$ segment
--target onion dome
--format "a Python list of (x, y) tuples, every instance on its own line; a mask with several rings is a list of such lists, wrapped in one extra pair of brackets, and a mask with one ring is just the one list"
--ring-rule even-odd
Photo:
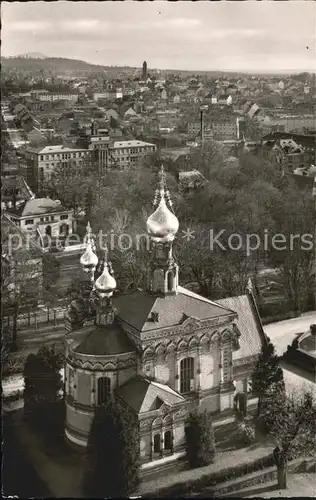
[(162, 197), (157, 208), (153, 214), (147, 219), (147, 231), (154, 241), (161, 241), (161, 242), (173, 240), (179, 228), (179, 222), (177, 218), (171, 211), (167, 206), (166, 202), (164, 197)]
[(90, 272), (94, 272), (98, 263), (98, 258), (96, 254), (94, 253), (93, 248), (93, 241), (91, 237), (91, 227), (89, 222), (87, 225), (87, 232), (86, 236), (87, 240), (87, 244), (86, 249), (84, 253), (81, 257), (80, 259), (80, 263), (82, 266), (85, 272), (89, 273)]
[(80, 259), (80, 263), (83, 267), (84, 271), (87, 272), (95, 270), (96, 267), (98, 263), (98, 259), (97, 255), (93, 252), (92, 248), (91, 243), (88, 243), (87, 247), (83, 255), (82, 255)]
[(101, 298), (106, 297), (110, 297), (113, 293), (113, 292), (116, 288), (116, 281), (114, 277), (110, 274), (109, 269), (107, 262), (105, 262), (102, 274), (98, 278), (95, 283), (95, 289), (97, 293)]
[(155, 211), (147, 220), (147, 230), (153, 241), (160, 242), (165, 242), (173, 240), (179, 228), (179, 222), (172, 210), (172, 203), (169, 192), (166, 188), (166, 176), (162, 165), (159, 175), (159, 189), (157, 189), (155, 193), (154, 206), (158, 206)]

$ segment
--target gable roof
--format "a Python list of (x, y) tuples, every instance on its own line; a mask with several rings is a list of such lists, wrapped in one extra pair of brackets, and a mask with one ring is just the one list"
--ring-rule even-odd
[[(157, 296), (144, 291), (139, 291), (115, 297), (113, 300), (114, 305), (117, 310), (117, 317), (128, 324), (140, 331), (149, 331), (179, 325), (188, 317), (193, 317), (199, 320), (204, 320), (234, 314), (234, 311), (179, 286), (177, 295), (166, 296)], [(153, 321), (150, 319), (153, 312), (158, 314), (158, 321)]]
[(238, 314), (238, 318), (235, 322), (241, 334), (239, 341), (240, 349), (233, 352), (233, 361), (252, 356), (257, 355), (260, 353), (266, 338), (262, 327), (260, 318), (254, 305), (252, 298), (248, 294), (239, 296), (221, 299), (216, 302), (225, 307), (230, 308)]
[(139, 414), (158, 409), (160, 405), (156, 405), (157, 400), (160, 404), (159, 400), (164, 404), (170, 405), (170, 406), (184, 402), (185, 398), (175, 391), (166, 385), (155, 382), (139, 376), (136, 376), (129, 380), (122, 386), (118, 390), (118, 394), (121, 399), (130, 406), (133, 410)]

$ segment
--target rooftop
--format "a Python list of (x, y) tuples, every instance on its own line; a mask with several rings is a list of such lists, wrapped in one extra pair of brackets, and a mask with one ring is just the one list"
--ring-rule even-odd
[(28, 150), (29, 152), (33, 152), (38, 154), (42, 154), (57, 153), (63, 152), (67, 153), (68, 152), (83, 151), (87, 151), (86, 149), (80, 148), (72, 148), (66, 147), (62, 145), (55, 145), (51, 146), (46, 146), (43, 148), (29, 148)]
[(166, 385), (151, 381), (142, 377), (134, 377), (118, 389), (118, 394), (133, 410), (139, 414), (158, 409), (164, 404), (170, 405), (170, 406), (184, 402), (185, 400), (181, 395)]
[(81, 354), (105, 356), (106, 355), (115, 355), (124, 353), (135, 352), (135, 346), (117, 322), (106, 326), (88, 326), (76, 331), (74, 331), (67, 335), (67, 341), (73, 351)]
[[(233, 310), (196, 294), (184, 288), (179, 286), (177, 295), (165, 297), (153, 295), (144, 291), (140, 291), (118, 296), (113, 299), (114, 304), (117, 311), (117, 315), (119, 319), (132, 326), (141, 332), (151, 331), (182, 324), (188, 317), (192, 317), (198, 320), (204, 320), (234, 314)], [(153, 313), (158, 313), (158, 320), (154, 322), (151, 318)]]
[(66, 212), (64, 211), (70, 212), (66, 209), (57, 201), (53, 200), (49, 198), (37, 198), (35, 199), (31, 199), (27, 201), (17, 208), (8, 209), (7, 211), (8, 213), (17, 215), (21, 217), (40, 215), (47, 213), (60, 212)]
[(131, 147), (150, 146), (155, 146), (154, 144), (136, 140), (133, 140), (129, 141), (115, 141), (114, 144), (114, 148), (122, 148)]
[(251, 303), (252, 300), (249, 295), (243, 295), (241, 296), (231, 297), (218, 300), (217, 303), (222, 306), (233, 310), (237, 313), (238, 317), (235, 321), (237, 327), (241, 334), (239, 339), (240, 349), (233, 352), (233, 361), (249, 357), (249, 356), (258, 355), (261, 351), (264, 340), (264, 333), (261, 327), (261, 323), (254, 306)]

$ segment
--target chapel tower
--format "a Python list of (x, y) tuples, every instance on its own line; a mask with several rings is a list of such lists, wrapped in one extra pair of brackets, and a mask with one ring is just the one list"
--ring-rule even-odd
[(166, 175), (162, 166), (159, 173), (159, 188), (156, 190), (153, 204), (156, 209), (153, 213), (147, 220), (147, 231), (150, 237), (150, 244), (151, 260), (148, 272), (148, 291), (155, 294), (170, 295), (176, 295), (178, 292), (178, 281), (179, 269), (177, 264), (174, 259), (172, 245), (179, 227), (179, 221), (173, 212), (172, 203), (169, 192), (166, 188)]

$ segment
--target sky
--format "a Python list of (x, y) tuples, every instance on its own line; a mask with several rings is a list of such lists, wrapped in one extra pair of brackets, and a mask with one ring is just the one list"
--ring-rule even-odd
[(2, 56), (8, 56), (36, 52), (47, 56), (72, 58), (103, 65), (124, 65), (140, 67), (145, 59), (149, 68), (195, 70), (210, 70), (272, 72), (315, 70), (316, 52), (315, 34), (316, 18), (316, 2), (311, 1), (267, 2), (226, 2), (168, 2), (164, 1), (144, 2), (125, 1), (121, 2), (15, 2), (11, 3), (3, 1), (1, 5), (2, 29)]

